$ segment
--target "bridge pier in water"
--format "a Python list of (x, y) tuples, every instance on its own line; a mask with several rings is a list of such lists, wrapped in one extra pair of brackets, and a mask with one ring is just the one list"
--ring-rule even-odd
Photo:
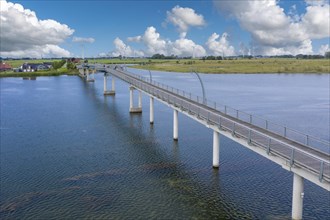
[[(95, 75), (95, 70), (90, 71), (90, 70), (87, 69), (86, 76), (86, 82), (94, 82), (95, 80), (95, 76), (94, 73)], [(93, 75), (92, 79), (90, 76), (90, 72), (92, 72), (92, 77)]]
[(173, 112), (173, 139), (176, 141), (178, 141), (178, 110), (174, 109)]
[(154, 122), (154, 99), (151, 95), (150, 97), (150, 124), (153, 124)]
[(132, 113), (142, 113), (142, 93), (141, 91), (137, 91), (139, 92), (138, 101), (138, 107), (134, 107), (134, 90), (136, 90), (136, 88), (132, 86), (129, 87), (130, 91), (130, 103), (129, 112)]
[(304, 178), (299, 175), (295, 173), (293, 173), (293, 182), (292, 201), (292, 219), (297, 220), (301, 220), (303, 215), (303, 207), (304, 189)]
[(112, 77), (112, 85), (111, 90), (107, 90), (107, 78), (108, 78), (107, 74), (104, 74), (104, 95), (115, 95), (115, 80), (113, 76)]
[(219, 153), (220, 145), (220, 135), (217, 131), (213, 130), (213, 168), (215, 169), (219, 169), (219, 155), (220, 151)]

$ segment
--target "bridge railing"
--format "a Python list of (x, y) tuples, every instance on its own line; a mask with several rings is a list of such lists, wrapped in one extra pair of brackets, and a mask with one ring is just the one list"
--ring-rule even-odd
[[(316, 149), (329, 154), (330, 152), (330, 144), (329, 142), (313, 136), (309, 135), (303, 133), (298, 131), (268, 120), (258, 116), (253, 115), (225, 105), (219, 104), (215, 102), (208, 100), (203, 100), (203, 98), (186, 91), (171, 87), (171, 86), (163, 84), (153, 80), (150, 80), (150, 78), (135, 74), (125, 72), (125, 74), (130, 74), (130, 76), (134, 77), (151, 84), (173, 93), (179, 95), (203, 105), (221, 112), (222, 113), (235, 118), (241, 120), (245, 122), (259, 127), (277, 134), (284, 137), (288, 139), (309, 147)], [(106, 66), (101, 68), (106, 69)]]
[[(325, 159), (295, 147), (278, 139), (250, 127), (253, 122), (253, 118), (251, 123), (246, 122), (245, 120), (250, 119), (250, 115), (225, 106), (221, 106), (225, 108), (221, 113), (213, 110), (209, 104), (203, 105), (199, 102), (199, 98), (190, 94), (185, 94), (182, 90), (180, 91), (171, 87), (155, 82), (150, 82), (147, 78), (129, 73), (125, 72), (121, 72), (121, 74), (114, 73), (114, 75), (129, 83), (135, 87), (148, 93), (182, 110), (204, 121), (210, 125), (216, 126), (221, 130), (227, 131), (233, 135), (240, 138), (253, 146), (261, 148), (268, 154), (275, 155), (282, 158), (286, 161), (288, 166), (297, 166), (314, 173), (319, 176), (319, 180), (330, 182), (330, 169), (329, 154)], [(258, 122), (254, 120), (254, 123), (263, 123), (266, 121), (262, 119)], [(236, 120), (233, 119), (241, 119), (241, 122)], [(218, 111), (220, 107), (216, 106)], [(257, 116), (255, 120), (260, 119)], [(192, 99), (196, 102), (191, 102)], [(272, 126), (271, 123), (267, 126)]]
[(192, 115), (194, 115), (202, 120), (204, 120), (211, 125), (216, 125), (219, 129), (228, 131), (233, 135), (244, 139), (249, 143), (265, 150), (269, 154), (274, 154), (286, 160), (289, 166), (299, 166), (312, 172), (319, 176), (320, 180), (327, 179), (325, 180), (330, 181), (330, 165), (329, 161), (323, 159), (294, 147), (255, 130), (252, 129), (248, 126), (235, 122), (235, 121), (211, 111), (197, 104), (192, 103), (188, 100), (184, 99), (172, 94), (147, 85), (143, 83), (139, 83), (134, 80), (129, 81), (129, 83), (136, 87), (149, 93), (158, 98), (187, 112)]
[(330, 152), (330, 142), (321, 139), (298, 131), (268, 120), (258, 116), (253, 115), (225, 105), (219, 104), (215, 102), (209, 100), (205, 100), (201, 97), (170, 86), (158, 82), (150, 79), (150, 78), (126, 72), (130, 74), (131, 76), (156, 86), (173, 93), (179, 95), (215, 110), (219, 111), (224, 114), (235, 118), (241, 120), (245, 122), (259, 127), (277, 134), (298, 143), (329, 154)]

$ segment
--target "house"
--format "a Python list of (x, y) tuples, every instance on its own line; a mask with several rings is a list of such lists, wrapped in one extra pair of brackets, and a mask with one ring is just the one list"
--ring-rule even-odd
[(10, 64), (1, 62), (0, 65), (0, 72), (5, 71), (11, 70), (12, 68)]
[(48, 65), (41, 63), (24, 63), (20, 68), (21, 72), (35, 72), (41, 70), (48, 70), (50, 69), (49, 65)]
[(48, 67), (48, 69), (51, 69), (52, 68), (52, 64), (54, 63), (51, 62), (44, 62), (42, 63)]
[(70, 58), (66, 60), (68, 61), (66, 62), (79, 63), (80, 63), (81, 60), (78, 58)]

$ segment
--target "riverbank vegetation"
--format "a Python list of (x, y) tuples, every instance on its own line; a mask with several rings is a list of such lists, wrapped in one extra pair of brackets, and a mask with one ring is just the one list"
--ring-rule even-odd
[(50, 60), (42, 59), (38, 60), (9, 60), (5, 62), (11, 65), (13, 69), (16, 69), (23, 65), (21, 64), (32, 62), (36, 64), (41, 64), (46, 62), (52, 63), (52, 68), (51, 68), (47, 70), (41, 70), (30, 72), (21, 72), (12, 70), (1, 72), (0, 73), (0, 77), (30, 77), (45, 76), (49, 76), (70, 75), (77, 75), (78, 71), (75, 64), (71, 62), (67, 62), (66, 60)]

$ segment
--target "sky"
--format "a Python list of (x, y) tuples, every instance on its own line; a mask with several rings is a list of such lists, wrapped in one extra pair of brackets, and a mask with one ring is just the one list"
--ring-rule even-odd
[(0, 56), (15, 58), (30, 57), (39, 58), (62, 57), (89, 57), (116, 56), (147, 57), (157, 53), (167, 55), (200, 57), (210, 55), (221, 56), (254, 55), (272, 55), (323, 54), (329, 50), (330, 38), (330, 0), (183, 0), (179, 1), (171, 0), (102, 0), (98, 1), (86, 0), (32, 0), (16, 1), (0, 0)]

